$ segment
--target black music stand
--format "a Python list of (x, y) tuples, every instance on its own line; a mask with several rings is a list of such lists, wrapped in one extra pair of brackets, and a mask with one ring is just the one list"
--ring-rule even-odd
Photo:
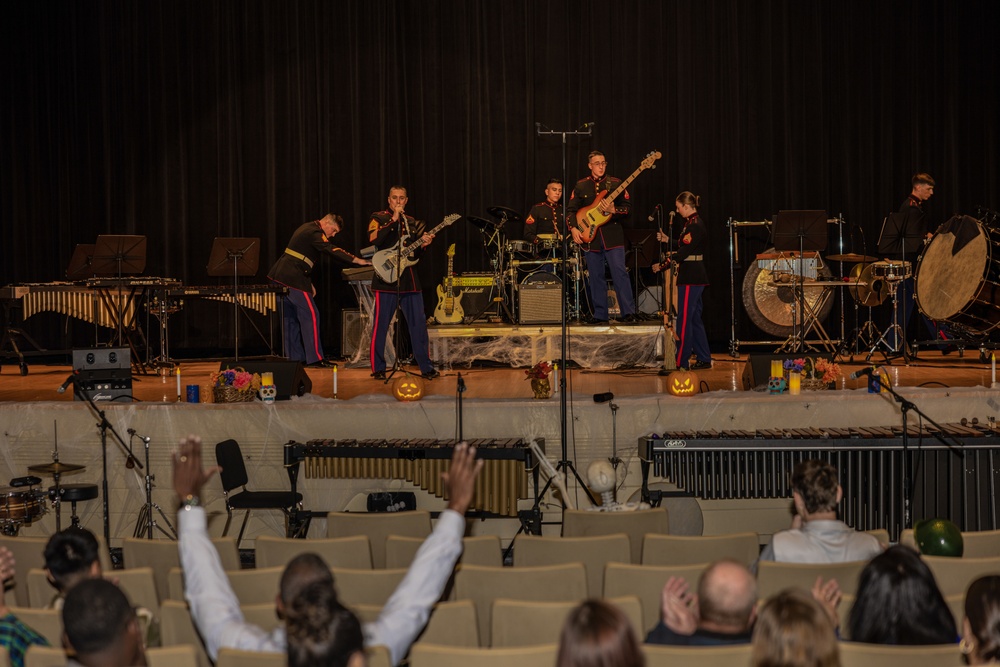
[[(900, 260), (907, 265), (908, 257), (916, 257), (923, 247), (924, 235), (923, 223), (924, 213), (915, 207), (911, 207), (907, 211), (890, 213), (884, 219), (878, 242), (878, 252), (881, 256)], [(883, 343), (891, 331), (896, 338), (896, 347), (890, 351), (901, 353), (905, 361), (912, 357), (908, 352), (907, 322), (899, 320), (898, 285), (893, 287), (893, 314), (890, 326), (880, 339)], [(904, 287), (903, 292), (904, 299), (913, 297)], [(906, 312), (905, 303), (902, 310)], [(904, 316), (903, 320), (909, 319)]]
[(776, 252), (798, 252), (798, 278), (796, 282), (795, 297), (797, 322), (793, 319), (793, 338), (798, 334), (794, 351), (799, 352), (804, 350), (806, 333), (804, 319), (806, 305), (804, 289), (804, 252), (823, 251), (827, 248), (827, 212), (822, 210), (793, 210), (791, 211), (779, 211), (772, 230), (772, 238)]
[(238, 296), (239, 290), (239, 276), (255, 276), (259, 267), (260, 238), (230, 237), (215, 237), (206, 269), (209, 277), (233, 276), (233, 303), (234, 309), (233, 320), (235, 341), (234, 346), (234, 360), (239, 361), (239, 322), (238, 318), (240, 307)]
[[(112, 346), (126, 344), (123, 328), (124, 317), (134, 297), (134, 288), (127, 304), (123, 304), (122, 299), (123, 276), (140, 274), (145, 270), (147, 249), (147, 240), (145, 236), (133, 235), (99, 235), (95, 244), (91, 267), (94, 276), (109, 276), (114, 278), (118, 297), (116, 302), (112, 305), (106, 293), (101, 292), (106, 304), (115, 315), (117, 330), (117, 340), (112, 342)], [(126, 343), (132, 353), (133, 363), (138, 363), (139, 356), (130, 336)]]
[(66, 270), (66, 278), (71, 281), (85, 280), (94, 276), (93, 267), (93, 261), (95, 253), (96, 244), (76, 244), (68, 266)]

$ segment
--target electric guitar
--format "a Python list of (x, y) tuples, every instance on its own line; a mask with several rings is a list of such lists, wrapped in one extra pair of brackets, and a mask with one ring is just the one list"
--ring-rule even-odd
[(464, 315), (464, 311), (460, 302), (463, 295), (462, 290), (456, 295), (454, 291), (453, 262), (456, 245), (452, 243), (447, 252), (448, 260), (447, 271), (445, 280), (446, 288), (438, 284), (437, 288), (438, 302), (435, 308), (433, 316), (436, 322), (440, 324), (450, 324), (462, 322)]
[(590, 243), (595, 237), (598, 229), (607, 222), (612, 216), (603, 212), (599, 208), (600, 203), (605, 199), (610, 202), (614, 201), (641, 172), (648, 168), (655, 168), (654, 164), (657, 159), (661, 158), (661, 153), (657, 151), (648, 154), (637, 169), (614, 190), (609, 195), (605, 189), (599, 193), (591, 204), (580, 209), (576, 213), (576, 226), (579, 230), (584, 243)]
[[(373, 268), (380, 278), (387, 283), (395, 283), (398, 279), (401, 271), (406, 268), (415, 264), (419, 261), (412, 256), (421, 246), (419, 238), (408, 244), (406, 242), (410, 237), (400, 238), (399, 242), (392, 247), (376, 252), (372, 258), (372, 264)], [(460, 214), (452, 214), (445, 217), (442, 222), (426, 233), (434, 236), (438, 231), (452, 224), (460, 218)]]

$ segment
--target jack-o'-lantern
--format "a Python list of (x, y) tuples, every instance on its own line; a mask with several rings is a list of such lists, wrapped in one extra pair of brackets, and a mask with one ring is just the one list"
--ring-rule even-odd
[(688, 370), (678, 370), (668, 374), (667, 381), (667, 386), (668, 392), (672, 395), (681, 397), (694, 395), (698, 393), (700, 389), (698, 377), (696, 373)]
[(424, 384), (422, 379), (417, 376), (406, 373), (396, 379), (393, 384), (393, 396), (399, 401), (407, 402), (414, 401), (418, 401), (424, 396)]

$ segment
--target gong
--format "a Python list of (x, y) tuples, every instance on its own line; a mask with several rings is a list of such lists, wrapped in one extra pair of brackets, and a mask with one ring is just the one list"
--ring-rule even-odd
[[(785, 283), (777, 282), (774, 273), (768, 269), (761, 268), (755, 261), (744, 276), (742, 291), (743, 303), (752, 322), (764, 332), (777, 337), (787, 337), (793, 334), (793, 307), (795, 299), (795, 288), (792, 282)], [(827, 288), (822, 286), (810, 286), (807, 282), (803, 290), (804, 298), (810, 309), (814, 309)], [(826, 299), (818, 315), (818, 321), (825, 322), (833, 307), (833, 299)], [(829, 269), (824, 265), (818, 270), (818, 279), (829, 280), (832, 275)], [(775, 253), (774, 248), (764, 250), (764, 254)]]

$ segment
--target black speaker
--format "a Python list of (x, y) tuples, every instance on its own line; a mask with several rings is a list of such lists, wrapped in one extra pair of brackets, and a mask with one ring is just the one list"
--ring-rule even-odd
[(249, 360), (228, 360), (220, 363), (219, 370), (234, 368), (241, 368), (250, 373), (257, 373), (272, 372), (277, 392), (276, 400), (289, 400), (292, 395), (301, 396), (311, 391), (312, 383), (301, 362), (282, 360), (271, 361)]
[(86, 348), (72, 350), (73, 369), (76, 376), (74, 399), (80, 401), (87, 400), (82, 393), (87, 392), (93, 401), (123, 401), (132, 399), (132, 374), (129, 348)]
[(833, 360), (832, 355), (809, 353), (753, 354), (748, 355), (742, 377), (742, 382), (744, 391), (750, 391), (762, 386), (766, 388), (770, 375), (770, 364), (772, 360), (781, 360), (810, 358), (816, 361), (820, 359)]

